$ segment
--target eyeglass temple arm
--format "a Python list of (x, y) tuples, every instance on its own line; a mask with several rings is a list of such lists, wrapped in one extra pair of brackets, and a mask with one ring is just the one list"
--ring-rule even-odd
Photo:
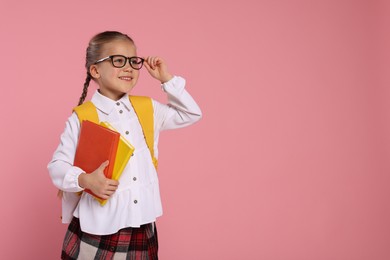
[(95, 64), (99, 63), (108, 59), (112, 57), (110, 56), (97, 60), (94, 64)]

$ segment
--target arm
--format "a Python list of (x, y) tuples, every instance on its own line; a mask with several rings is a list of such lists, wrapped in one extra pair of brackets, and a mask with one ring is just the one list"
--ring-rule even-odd
[(183, 78), (175, 76), (169, 81), (163, 84), (162, 85), (162, 89), (167, 93), (168, 103), (166, 106), (156, 101), (153, 101), (156, 125), (158, 129), (163, 130), (174, 129), (188, 126), (200, 120), (202, 116), (202, 112), (197, 104), (191, 96), (185, 89), (185, 81)]
[(80, 124), (76, 114), (74, 112), (67, 122), (65, 129), (61, 137), (61, 141), (53, 156), (53, 158), (48, 165), (48, 169), (53, 182), (56, 187), (63, 191), (70, 192), (77, 192), (81, 191), (85, 188), (90, 189), (93, 193), (102, 198), (106, 199), (114, 193), (119, 183), (117, 181), (108, 179), (103, 175), (104, 168), (108, 165), (107, 161), (102, 163), (96, 170), (89, 174), (87, 174), (81, 169), (79, 167), (73, 166), (74, 158), (76, 152), (80, 128)]
[(76, 114), (74, 112), (69, 118), (66, 124), (65, 129), (61, 136), (59, 145), (53, 155), (52, 159), (48, 165), (48, 170), (54, 185), (59, 189), (63, 191), (70, 192), (78, 192), (84, 190), (79, 186), (78, 179), (79, 175), (85, 171), (77, 167), (73, 166), (74, 157), (76, 150), (80, 128), (80, 124)]
[(159, 130), (173, 129), (188, 126), (200, 120), (202, 116), (201, 110), (195, 101), (185, 89), (185, 80), (180, 77), (173, 77), (168, 71), (166, 63), (160, 57), (146, 57), (144, 63), (146, 68), (151, 76), (161, 82), (163, 90), (167, 93), (168, 101), (168, 105), (163, 105), (154, 100), (153, 103), (156, 123), (156, 125)]

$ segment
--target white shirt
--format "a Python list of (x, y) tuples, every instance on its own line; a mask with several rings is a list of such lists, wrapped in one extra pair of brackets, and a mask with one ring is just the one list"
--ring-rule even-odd
[[(48, 169), (54, 185), (64, 192), (63, 201), (63, 213), (62, 220), (64, 224), (71, 221), (72, 215), (79, 218), (82, 231), (93, 234), (100, 235), (112, 234), (125, 227), (138, 227), (143, 224), (154, 222), (156, 218), (162, 215), (162, 210), (157, 173), (152, 162), (150, 152), (147, 146), (137, 117), (127, 95), (116, 101), (109, 99), (96, 91), (91, 100), (97, 108), (99, 120), (108, 122), (135, 147), (134, 155), (130, 159), (119, 180), (120, 183), (117, 190), (103, 207), (89, 194), (83, 191), (81, 198), (76, 193), (83, 190), (78, 183), (78, 176), (85, 171), (73, 165), (75, 153), (77, 147), (80, 125), (77, 115), (73, 113), (68, 120), (59, 145), (48, 165)], [(168, 95), (168, 106), (152, 100), (154, 112), (154, 150), (156, 158), (158, 157), (158, 143), (160, 131), (188, 126), (202, 118), (200, 108), (185, 89), (185, 79), (176, 76), (161, 86)]]

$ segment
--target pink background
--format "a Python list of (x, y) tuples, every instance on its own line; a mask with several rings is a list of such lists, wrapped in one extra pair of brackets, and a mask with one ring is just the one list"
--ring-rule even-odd
[[(0, 5), (1, 136), (1, 218), (0, 259), (58, 259), (66, 226), (60, 223), (60, 204), (46, 168), (73, 106), (77, 104), (84, 80), (84, 59), (87, 42), (95, 33), (105, 30), (118, 30), (129, 34), (136, 40), (139, 55), (159, 55), (165, 58), (172, 72), (187, 79), (188, 89), (199, 103), (204, 113), (203, 121), (189, 128), (161, 134), (159, 175), (165, 215), (158, 220), (161, 260), (253, 259), (282, 260), (390, 259), (390, 76), (390, 1), (335, 1), (241, 0), (219, 1), (204, 0), (190, 1), (175, 0), (123, 1), (21, 1), (1, 0)], [(165, 102), (158, 83), (150, 79), (144, 69), (135, 91)]]

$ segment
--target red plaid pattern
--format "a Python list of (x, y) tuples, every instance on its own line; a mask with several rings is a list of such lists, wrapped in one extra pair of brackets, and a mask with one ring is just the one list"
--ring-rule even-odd
[(61, 259), (70, 260), (78, 259), (87, 260), (91, 259), (92, 260), (125, 259), (132, 260), (153, 260), (158, 259), (158, 246), (157, 231), (154, 224), (149, 224), (143, 225), (139, 228), (127, 228), (119, 230), (117, 233), (109, 235), (101, 235), (103, 236), (89, 234), (81, 231), (78, 218), (74, 217), (68, 228), (64, 241), (62, 250)]

